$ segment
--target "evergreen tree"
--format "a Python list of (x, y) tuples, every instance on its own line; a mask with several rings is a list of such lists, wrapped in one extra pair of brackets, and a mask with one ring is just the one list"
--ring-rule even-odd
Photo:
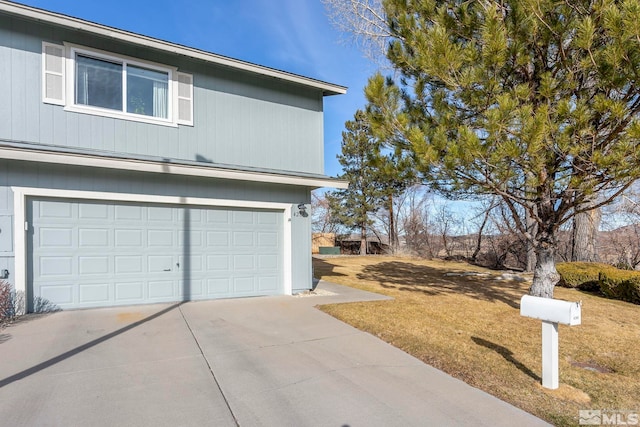
[(331, 193), (327, 197), (335, 220), (350, 229), (358, 229), (361, 234), (361, 254), (366, 254), (367, 244), (366, 239), (373, 222), (369, 215), (382, 208), (389, 210), (389, 237), (392, 248), (397, 247), (397, 230), (393, 208), (393, 199), (406, 188), (412, 177), (412, 169), (408, 158), (400, 151), (385, 152), (385, 144), (373, 135), (365, 112), (358, 110), (354, 116), (354, 120), (345, 123), (346, 131), (343, 132), (342, 150), (338, 158), (344, 172), (339, 178), (349, 181), (349, 188)]
[(376, 165), (378, 161), (379, 141), (372, 135), (369, 124), (363, 111), (359, 110), (354, 114), (354, 119), (345, 123), (346, 130), (342, 132), (342, 151), (337, 157), (343, 168), (343, 173), (339, 178), (349, 181), (349, 188), (333, 192), (327, 196), (334, 219), (339, 223), (351, 230), (359, 230), (361, 235), (360, 254), (367, 254), (367, 233), (373, 222), (368, 214), (376, 211), (380, 205), (383, 195), (377, 182), (373, 179), (377, 172)]
[[(401, 136), (403, 148), (413, 154), (423, 178), (443, 194), (453, 197), (496, 195), (506, 204), (519, 231), (533, 246), (537, 257), (531, 295), (550, 297), (559, 278), (555, 266), (558, 229), (576, 214), (608, 204), (640, 176), (640, 123), (637, 116), (640, 111), (640, 0), (521, 0), (483, 1), (385, 0), (384, 5), (393, 40), (389, 46), (388, 57), (401, 76), (399, 87), (377, 75), (371, 79), (366, 92), (371, 105), (370, 118), (379, 137)], [(585, 203), (597, 199), (597, 204)]]

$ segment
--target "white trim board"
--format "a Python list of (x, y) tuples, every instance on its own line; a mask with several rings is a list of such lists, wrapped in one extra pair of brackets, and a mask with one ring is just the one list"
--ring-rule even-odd
[(203, 166), (191, 165), (186, 165), (130, 159), (121, 159), (69, 153), (55, 153), (44, 151), (6, 147), (0, 147), (0, 159), (19, 160), (23, 161), (92, 167), (145, 172), (204, 177), (244, 181), (305, 186), (310, 187), (322, 187), (347, 188), (349, 182), (330, 178), (325, 179), (309, 177), (284, 175), (234, 170)]
[(200, 206), (280, 210), (283, 214), (283, 267), (284, 295), (292, 295), (292, 209), (293, 205), (284, 203), (249, 201), (172, 196), (165, 196), (123, 193), (99, 192), (23, 187), (11, 187), (14, 197), (15, 280), (14, 285), (16, 291), (22, 291), (25, 295), (25, 306), (31, 295), (27, 295), (27, 233), (26, 214), (27, 198), (34, 197), (62, 198), (66, 199), (148, 203), (152, 204), (191, 205)]

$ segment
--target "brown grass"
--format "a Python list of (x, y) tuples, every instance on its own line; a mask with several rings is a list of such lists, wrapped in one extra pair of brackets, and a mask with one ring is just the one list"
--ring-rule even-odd
[[(579, 409), (604, 409), (640, 411), (640, 306), (603, 298), (576, 290), (556, 287), (555, 298), (574, 301), (582, 300), (582, 325), (572, 327), (560, 325), (559, 336), (560, 389), (553, 391), (541, 388), (541, 322), (519, 316), (520, 297), (528, 292), (529, 283), (498, 279), (500, 273), (461, 263), (389, 257), (338, 257), (314, 260), (315, 277), (329, 281), (391, 296), (394, 300), (386, 301), (328, 305), (320, 309), (362, 330), (367, 331), (431, 365), (520, 408), (557, 425), (577, 425)], [(600, 373), (580, 366), (594, 366), (608, 373)], [(474, 272), (480, 275), (447, 275)]]

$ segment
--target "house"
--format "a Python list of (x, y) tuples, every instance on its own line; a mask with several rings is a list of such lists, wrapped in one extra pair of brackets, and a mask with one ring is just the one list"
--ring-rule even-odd
[(318, 187), (347, 185), (323, 174), (323, 97), (347, 93), (344, 87), (43, 10), (0, 0), (0, 275), (24, 295), (28, 312), (46, 304), (65, 309), (293, 293), (312, 288), (310, 209), (310, 191)]

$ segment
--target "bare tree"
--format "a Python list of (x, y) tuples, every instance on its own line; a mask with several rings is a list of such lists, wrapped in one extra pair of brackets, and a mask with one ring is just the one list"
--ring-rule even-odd
[(631, 269), (638, 269), (640, 264), (640, 196), (635, 189), (626, 194), (615, 204), (607, 208), (605, 215), (609, 221), (604, 221), (603, 226), (611, 228), (611, 230), (602, 233), (602, 238), (598, 240), (600, 244), (599, 250), (602, 260), (614, 264), (620, 268)]
[(452, 239), (453, 232), (457, 225), (457, 220), (447, 203), (443, 203), (438, 207), (436, 209), (435, 214), (434, 229), (437, 233), (444, 249), (444, 255), (447, 257), (453, 256)]
[(313, 232), (324, 233), (334, 233), (339, 232), (339, 224), (334, 219), (330, 210), (329, 203), (324, 193), (315, 192), (312, 192), (311, 208), (312, 230)]
[(401, 234), (404, 238), (406, 250), (415, 255), (428, 258), (436, 257), (441, 247), (430, 232), (431, 220), (430, 207), (431, 195), (425, 191), (425, 187), (421, 186), (413, 186), (405, 191), (402, 206), (398, 209), (399, 215), (398, 222), (401, 226)]
[(336, 28), (344, 34), (349, 34), (354, 42), (362, 51), (367, 58), (379, 65), (385, 64), (387, 46), (391, 33), (387, 25), (385, 12), (381, 0), (321, 0), (328, 12), (329, 19)]
[(474, 250), (470, 258), (471, 262), (476, 262), (480, 253), (482, 249), (482, 242), (483, 236), (487, 227), (490, 223), (491, 215), (491, 211), (498, 205), (494, 197), (487, 202), (482, 204), (479, 212), (474, 219), (480, 218), (480, 221), (478, 223), (475, 244)]

